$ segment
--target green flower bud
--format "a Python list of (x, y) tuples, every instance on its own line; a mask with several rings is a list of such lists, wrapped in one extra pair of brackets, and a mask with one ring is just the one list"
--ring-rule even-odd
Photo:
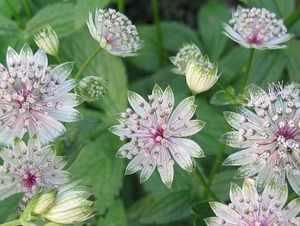
[(34, 35), (34, 40), (39, 47), (40, 48), (46, 52), (46, 53), (56, 57), (58, 56), (59, 45), (59, 41), (57, 35), (53, 29), (49, 26), (39, 30), (41, 31), (39, 33)]
[(35, 215), (37, 215), (41, 214), (45, 212), (50, 208), (56, 197), (58, 192), (58, 190), (54, 189), (48, 189), (38, 194), (38, 197), (34, 208), (33, 209), (32, 213)]
[(46, 219), (56, 223), (65, 224), (72, 224), (83, 221), (94, 216), (95, 212), (95, 208), (92, 208), (94, 201), (89, 199), (92, 196), (88, 190), (87, 186), (78, 185), (80, 181), (77, 181), (60, 187), (58, 191), (57, 196), (50, 208), (45, 212), (41, 216)]
[(193, 43), (189, 44), (185, 43), (179, 47), (179, 51), (176, 55), (169, 58), (170, 60), (177, 68), (175, 68), (171, 69), (172, 72), (177, 74), (184, 75), (185, 75), (187, 65), (189, 60), (193, 57), (199, 58), (202, 56), (201, 52), (197, 46)]
[(211, 88), (216, 82), (220, 76), (220, 73), (218, 76), (217, 72), (218, 68), (216, 61), (215, 63), (211, 63), (209, 60), (208, 56), (201, 56), (200, 58), (196, 58), (194, 57), (190, 59), (187, 65), (186, 70), (186, 81), (188, 86), (193, 94), (194, 95), (204, 92)]
[(107, 91), (107, 89), (105, 85), (105, 79), (95, 76), (89, 76), (84, 78), (79, 82), (78, 87), (80, 94), (85, 100), (89, 102), (97, 100), (102, 99)]

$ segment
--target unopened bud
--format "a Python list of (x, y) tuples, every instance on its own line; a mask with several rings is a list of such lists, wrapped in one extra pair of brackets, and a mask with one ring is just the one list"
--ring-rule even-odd
[(202, 56), (199, 58), (191, 58), (188, 63), (186, 69), (186, 81), (188, 86), (194, 95), (204, 92), (211, 88), (216, 82), (220, 76), (220, 73), (218, 76), (217, 72), (218, 68), (217, 63), (211, 63), (209, 60), (208, 56)]
[(51, 56), (56, 56), (58, 55), (59, 45), (59, 41), (57, 35), (53, 29), (49, 26), (46, 27), (40, 30), (40, 32), (34, 36), (34, 40), (38, 46), (48, 54), (53, 55)]
[(32, 212), (33, 214), (38, 215), (43, 213), (47, 211), (51, 206), (56, 197), (58, 190), (54, 189), (49, 189), (51, 190), (46, 190), (38, 194), (38, 198)]
[(189, 44), (185, 43), (179, 47), (179, 52), (174, 56), (169, 58), (170, 60), (177, 68), (171, 69), (172, 72), (178, 74), (185, 75), (186, 69), (186, 67), (189, 61), (192, 57), (199, 58), (202, 56), (201, 52), (197, 46), (193, 43)]
[(106, 81), (103, 78), (95, 76), (89, 76), (84, 78), (79, 82), (78, 87), (80, 94), (85, 100), (89, 102), (101, 99), (103, 98), (107, 91), (107, 89), (105, 85)]

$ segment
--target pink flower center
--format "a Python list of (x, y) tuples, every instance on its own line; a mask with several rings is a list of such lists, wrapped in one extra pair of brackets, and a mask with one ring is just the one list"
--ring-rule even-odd
[(278, 131), (274, 134), (278, 137), (282, 136), (283, 137), (287, 140), (290, 139), (294, 139), (296, 137), (298, 130), (298, 129), (294, 127), (292, 128), (291, 128), (287, 125), (285, 125), (285, 126), (281, 128), (279, 127)]
[(157, 127), (151, 131), (152, 135), (152, 138), (156, 144), (163, 144), (161, 143), (164, 138), (164, 129), (160, 126)]
[(37, 180), (36, 182), (37, 178), (36, 175), (31, 173), (29, 170), (27, 170), (25, 175), (23, 176), (22, 183), (26, 188), (33, 189), (31, 188), (35, 185), (37, 185)]

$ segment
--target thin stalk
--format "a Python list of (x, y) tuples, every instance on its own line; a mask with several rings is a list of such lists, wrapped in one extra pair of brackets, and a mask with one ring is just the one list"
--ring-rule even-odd
[(81, 75), (86, 68), (89, 64), (94, 58), (102, 49), (102, 47), (98, 47), (100, 48), (96, 49), (96, 51), (88, 58), (84, 64), (80, 69), (77, 74), (76, 73), (75, 79), (79, 79)]
[[(217, 155), (213, 166), (211, 170), (207, 184), (209, 185), (207, 186), (211, 186), (213, 180), (216, 174), (218, 169), (221, 164), (222, 158), (224, 154), (225, 146), (225, 145), (226, 144), (222, 143), (219, 150)], [(230, 131), (230, 127), (231, 128), (228, 124), (227, 132)]]
[(157, 46), (158, 54), (159, 66), (162, 67), (163, 65), (163, 41), (161, 29), (160, 22), (159, 13), (158, 4), (157, 0), (151, 0), (153, 12), (154, 19), (156, 30), (157, 37), (158, 41)]
[(218, 197), (213, 193), (204, 179), (201, 172), (199, 171), (198, 167), (196, 167), (195, 172), (197, 176), (200, 181), (201, 185), (203, 186), (206, 193), (207, 194), (212, 198), (215, 200), (213, 201), (219, 201)]
[(18, 23), (21, 28), (25, 28), (25, 25), (21, 19), (18, 14), (8, 0), (5, 0), (6, 5), (8, 6), (10, 10), (13, 14)]
[(32, 15), (28, 1), (29, 0), (23, 0), (23, 4), (28, 18), (31, 18), (32, 16)]
[(54, 56), (60, 65), (62, 62), (59, 56), (57, 55), (55, 56)]
[(252, 48), (251, 47), (250, 52), (249, 58), (247, 63), (246, 74), (243, 81), (242, 85), (240, 89), (240, 92), (238, 93), (242, 94), (247, 83), (250, 72), (251, 67), (253, 59), (254, 54), (254, 50), (256, 49)]
[(298, 7), (284, 22), (285, 26), (288, 27), (292, 26), (300, 17), (300, 6), (298, 6)]
[(16, 220), (14, 220), (6, 223), (0, 224), (0, 226), (13, 226), (22, 225), (20, 219)]
[(117, 7), (118, 11), (124, 14), (125, 10), (125, 7), (124, 0), (118, 0), (117, 5)]

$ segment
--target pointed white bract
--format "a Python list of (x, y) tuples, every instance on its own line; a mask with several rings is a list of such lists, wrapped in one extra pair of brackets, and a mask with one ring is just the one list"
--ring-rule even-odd
[(287, 34), (287, 30), (284, 25), (282, 20), (277, 20), (276, 15), (263, 8), (262, 9), (258, 8), (244, 9), (238, 5), (237, 11), (232, 14), (232, 19), (229, 21), (230, 25), (223, 23), (222, 24), (226, 32), (222, 32), (234, 41), (246, 48), (265, 49), (276, 49), (285, 48), (285, 45), (278, 45), (289, 40), (294, 36), (291, 34)]
[(258, 190), (261, 192), (268, 182), (274, 179), (279, 186), (285, 183), (286, 177), (294, 191), (299, 195), (300, 193), (300, 160), (299, 156), (300, 150), (300, 109), (299, 87), (294, 83), (284, 86), (279, 84), (270, 84), (268, 93), (258, 87), (253, 87), (250, 93), (250, 99), (247, 106), (255, 111), (251, 111), (245, 108), (240, 108), (238, 113), (230, 112), (225, 112), (224, 114), (227, 121), (232, 126), (234, 130), (225, 134), (221, 137), (221, 141), (230, 146), (244, 149), (231, 155), (224, 161), (223, 165), (241, 165), (235, 175), (238, 178), (250, 177), (257, 174), (257, 182)]
[(0, 173), (0, 200), (1, 200), (15, 193), (23, 193), (24, 195), (23, 201), (26, 203), (35, 193), (45, 188), (57, 188), (61, 185), (67, 183), (71, 178), (71, 174), (62, 169), (67, 163), (66, 157), (56, 156), (55, 147), (50, 145), (42, 147), (38, 139), (35, 135), (29, 140), (28, 145), (23, 141), (18, 138), (15, 139), (12, 149), (4, 148), (0, 148), (0, 157), (4, 160)]
[(132, 108), (128, 108), (126, 112), (118, 114), (116, 117), (120, 124), (110, 128), (111, 132), (119, 136), (121, 140), (125, 140), (130, 139), (130, 142), (122, 146), (117, 152), (116, 157), (127, 158), (131, 160), (126, 170), (126, 174), (132, 174), (141, 169), (140, 181), (142, 182), (148, 179), (155, 169), (157, 169), (164, 184), (170, 188), (173, 180), (173, 168), (174, 160), (178, 163), (180, 167), (188, 171), (193, 171), (195, 166), (192, 157), (200, 158), (204, 157), (204, 153), (198, 144), (187, 137), (197, 133), (202, 129), (205, 124), (203, 121), (196, 119), (190, 120), (196, 111), (196, 105), (194, 105), (194, 97), (189, 97), (180, 102), (177, 107), (173, 110), (174, 104), (174, 95), (171, 88), (167, 87), (164, 91), (157, 85), (155, 85), (151, 95), (149, 95), (149, 103), (142, 97), (138, 94), (133, 92), (128, 91), (128, 99)]
[(7, 51), (7, 68), (0, 63), (0, 145), (11, 145), (15, 137), (22, 139), (23, 135), (28, 132), (30, 137), (36, 134), (40, 141), (44, 144), (50, 141), (54, 141), (63, 137), (65, 132), (65, 127), (58, 121), (69, 122), (77, 121), (82, 118), (81, 114), (73, 108), (81, 103), (83, 99), (77, 94), (67, 93), (77, 85), (77, 81), (72, 79), (68, 80), (67, 79), (71, 72), (73, 67), (73, 63), (69, 62), (53, 67), (48, 66), (47, 54), (40, 48), (34, 55), (29, 45), (25, 44), (19, 54), (13, 49), (10, 46)]
[(93, 38), (98, 41), (102, 48), (107, 50), (110, 54), (124, 57), (133, 56), (137, 55), (136, 51), (143, 47), (143, 41), (139, 39), (138, 33), (135, 26), (125, 15), (113, 9), (96, 9), (94, 21), (93, 18), (92, 13), (89, 13), (89, 19), (86, 23)]
[(231, 202), (228, 206), (217, 202), (210, 202), (210, 205), (216, 216), (204, 219), (208, 226), (227, 225), (225, 226), (250, 225), (256, 226), (257, 225), (264, 226), (273, 225), (271, 226), (288, 225), (300, 225), (300, 217), (297, 216), (300, 210), (300, 198), (295, 199), (289, 203), (283, 208), (288, 196), (288, 188), (287, 183), (280, 187), (278, 187), (274, 181), (269, 182), (262, 193), (258, 193), (256, 189), (254, 180), (247, 177), (244, 181), (242, 188), (232, 182), (230, 189), (230, 196)]

